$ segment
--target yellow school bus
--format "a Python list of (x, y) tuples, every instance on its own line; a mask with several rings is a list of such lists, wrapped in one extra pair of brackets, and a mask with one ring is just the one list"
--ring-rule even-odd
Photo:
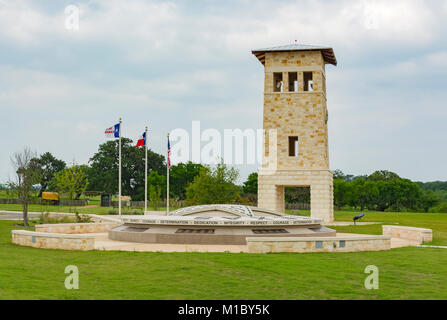
[(54, 204), (58, 204), (60, 200), (59, 194), (55, 192), (43, 192), (42, 195), (42, 200), (45, 200), (50, 202)]

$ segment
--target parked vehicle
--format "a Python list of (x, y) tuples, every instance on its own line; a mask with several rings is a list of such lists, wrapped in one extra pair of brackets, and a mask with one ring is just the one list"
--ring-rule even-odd
[(48, 202), (54, 205), (59, 205), (60, 201), (60, 198), (58, 193), (54, 192), (43, 192), (42, 195), (42, 200), (46, 202)]

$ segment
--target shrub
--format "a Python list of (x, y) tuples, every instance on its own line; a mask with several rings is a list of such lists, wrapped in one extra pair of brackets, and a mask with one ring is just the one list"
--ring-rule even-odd
[(427, 211), (430, 213), (447, 213), (447, 203), (443, 203), (439, 205), (431, 208)]
[(76, 222), (79, 223), (90, 223), (92, 222), (90, 217), (87, 215), (80, 215), (77, 211), (76, 214)]
[(40, 217), (39, 216), (38, 224), (48, 224), (67, 223), (72, 223), (76, 221), (75, 218), (68, 216), (65, 215), (61, 216), (52, 217), (47, 211), (46, 213), (42, 213)]
[(388, 208), (383, 211), (388, 212), (407, 212), (409, 211), (408, 208), (406, 208), (402, 206), (395, 204), (394, 204)]
[(149, 203), (151, 207), (155, 210), (158, 210), (159, 202), (160, 204), (161, 195), (161, 191), (159, 187), (160, 186), (156, 186), (150, 185), (149, 188)]

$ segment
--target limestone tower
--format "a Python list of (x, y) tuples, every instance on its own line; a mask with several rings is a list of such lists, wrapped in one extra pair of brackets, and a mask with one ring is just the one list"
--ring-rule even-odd
[(333, 221), (333, 175), (329, 168), (328, 143), (328, 113), (327, 108), (325, 64), (337, 65), (337, 62), (332, 48), (297, 44), (289, 45), (255, 50), (251, 51), (265, 67), (263, 126), (265, 131), (262, 166), (258, 173), (258, 207), (284, 212), (284, 188), (288, 186), (297, 187), (310, 187), (311, 201), (311, 216), (327, 222)]

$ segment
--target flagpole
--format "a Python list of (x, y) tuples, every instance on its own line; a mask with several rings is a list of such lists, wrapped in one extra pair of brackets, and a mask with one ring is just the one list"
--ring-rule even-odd
[(119, 123), (119, 161), (119, 189), (118, 187), (119, 195), (119, 215), (121, 218), (121, 182), (121, 164), (122, 166), (121, 159), (121, 127), (122, 119), (120, 116)]
[[(167, 187), (167, 208), (166, 215), (170, 214), (169, 213), (169, 179), (170, 181), (169, 176), (170, 167), (169, 164), (170, 160), (169, 159), (169, 146), (168, 146), (167, 153)], [(168, 145), (169, 145), (169, 132), (167, 135), (168, 141)]]
[(148, 128), (146, 125), (145, 130), (145, 135), (144, 139), (145, 147), (145, 209), (144, 214), (147, 214), (147, 186), (148, 188), (147, 181), (148, 161), (147, 146), (148, 137), (147, 136)]

